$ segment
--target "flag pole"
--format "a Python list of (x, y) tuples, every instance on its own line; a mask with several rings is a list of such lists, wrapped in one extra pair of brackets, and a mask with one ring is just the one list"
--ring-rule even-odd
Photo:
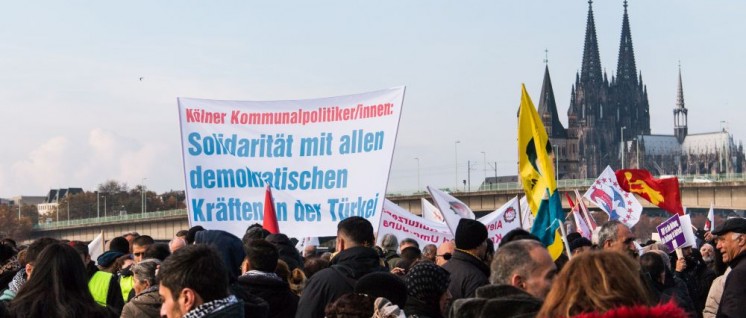
[(521, 202), (520, 204), (521, 199), (519, 197), (517, 201), (518, 209), (519, 225), (522, 230), (523, 228), (523, 220), (522, 211)]
[(568, 258), (572, 258), (572, 254), (571, 252), (569, 243), (567, 237), (565, 226), (565, 224), (561, 222), (559, 222), (559, 219), (555, 219), (556, 222), (557, 220), (560, 224), (560, 226), (559, 226), (562, 238), (565, 244), (566, 249), (568, 257)]

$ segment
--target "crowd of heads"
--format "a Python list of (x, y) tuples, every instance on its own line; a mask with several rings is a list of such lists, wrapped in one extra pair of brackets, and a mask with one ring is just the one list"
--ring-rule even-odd
[[(743, 282), (741, 260), (746, 254), (746, 220), (738, 218), (728, 220), (696, 248), (689, 246), (673, 251), (660, 242), (639, 243), (630, 228), (616, 220), (600, 225), (591, 239), (572, 232), (565, 237), (567, 250), (555, 260), (536, 236), (521, 228), (508, 232), (496, 245), (487, 236), (486, 227), (475, 220), (461, 219), (453, 240), (421, 246), (415, 238), (384, 235), (377, 246), (373, 226), (365, 218), (351, 217), (338, 222), (336, 238), (317, 245), (296, 246), (296, 241), (280, 233), (272, 234), (257, 224), (249, 227), (241, 239), (221, 230), (208, 230), (199, 226), (177, 232), (170, 240), (159, 242), (149, 236), (132, 232), (110, 239), (107, 251), (92, 259), (86, 242), (41, 238), (22, 246), (7, 238), (0, 245), (0, 317), (199, 317), (219, 313), (224, 316), (317, 318), (326, 317), (484, 317), (498, 315), (508, 317), (558, 317), (585, 316), (714, 317), (740, 308), (739, 294), (734, 294), (733, 280)], [(709, 300), (713, 296), (720, 302), (713, 309)]]

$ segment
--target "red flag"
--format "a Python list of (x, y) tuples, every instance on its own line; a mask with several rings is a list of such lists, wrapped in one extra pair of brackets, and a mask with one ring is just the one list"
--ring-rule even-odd
[(653, 204), (672, 214), (684, 215), (680, 194), (678, 178), (674, 177), (670, 178), (655, 179), (649, 171), (640, 169), (623, 169), (615, 172), (619, 185), (623, 190), (634, 193), (639, 195)]
[(279, 228), (273, 200), (270, 186), (267, 185), (265, 194), (264, 211), (263, 224), (263, 228), (273, 234), (279, 234)]
[(575, 204), (570, 196), (568, 192), (565, 192), (566, 198), (568, 202), (569, 206), (571, 209), (572, 210), (575, 206)]

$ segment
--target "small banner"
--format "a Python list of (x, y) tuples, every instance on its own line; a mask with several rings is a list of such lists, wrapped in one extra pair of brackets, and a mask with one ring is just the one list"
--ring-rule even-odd
[(423, 218), (411, 213), (392, 202), (385, 198), (385, 200), (377, 234), (377, 245), (382, 245), (383, 237), (387, 234), (393, 234), (400, 241), (406, 238), (411, 238), (417, 241), (421, 248), (428, 244), (434, 244), (438, 247), (441, 243), (454, 239), (447, 226)]
[(686, 236), (683, 229), (681, 221), (678, 215), (675, 215), (660, 224), (656, 228), (658, 232), (661, 242), (665, 244), (673, 251), (677, 248), (683, 247), (686, 243)]

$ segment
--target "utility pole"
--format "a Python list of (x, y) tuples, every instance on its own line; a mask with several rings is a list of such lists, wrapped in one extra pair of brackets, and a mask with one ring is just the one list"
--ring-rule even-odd
[(471, 182), (470, 174), (471, 176), (471, 170), (470, 161), (467, 161), (467, 166), (468, 172), (467, 176), (468, 184), (468, 192), (471, 192), (471, 185), (470, 180)]

